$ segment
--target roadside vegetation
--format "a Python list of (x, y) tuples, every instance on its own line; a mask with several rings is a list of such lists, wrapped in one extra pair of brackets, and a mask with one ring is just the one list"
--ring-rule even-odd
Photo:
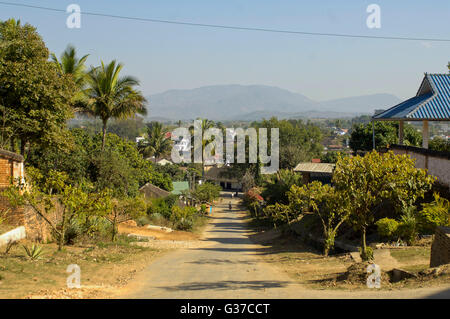
[[(431, 201), (425, 201), (425, 194), (431, 190), (434, 180), (425, 170), (415, 169), (413, 161), (407, 156), (373, 151), (364, 156), (342, 157), (337, 162), (331, 185), (315, 181), (303, 186), (299, 177), (295, 177), (293, 172), (280, 172), (275, 176), (267, 178), (261, 189), (254, 188), (244, 196), (244, 202), (254, 218), (259, 219), (276, 226), (300, 223), (306, 227), (305, 231), (310, 232), (323, 241), (323, 252), (326, 256), (333, 249), (336, 237), (345, 233), (349, 239), (353, 238), (353, 244), (360, 247), (361, 259), (366, 260), (373, 259), (373, 249), (366, 243), (369, 236), (371, 241), (390, 241), (399, 242), (412, 246), (421, 235), (432, 234), (436, 226), (449, 226), (449, 201), (436, 193)], [(266, 201), (263, 206), (254, 193), (259, 191)], [(360, 237), (359, 243), (354, 241), (355, 235)], [(301, 223), (305, 216), (310, 217)]]
[[(98, 66), (87, 67), (88, 54), (81, 54), (71, 45), (59, 56), (49, 52), (42, 38), (33, 26), (11, 19), (0, 23), (0, 80), (2, 84), (0, 88), (0, 148), (21, 154), (25, 160), (25, 179), (11, 181), (11, 186), (2, 190), (1, 196), (11, 207), (0, 213), (0, 234), (13, 228), (7, 221), (7, 214), (19, 207), (28, 207), (48, 232), (42, 230), (36, 237), (36, 242), (23, 241), (19, 243), (13, 242), (1, 248), (0, 257), (0, 296), (6, 297), (21, 296), (33, 287), (58, 287), (65, 284), (67, 264), (79, 264), (84, 273), (83, 284), (100, 274), (100, 267), (112, 264), (129, 268), (126, 264), (141, 256), (156, 256), (157, 252), (135, 246), (132, 242), (143, 238), (125, 236), (119, 232), (121, 223), (168, 225), (176, 230), (193, 231), (205, 223), (206, 208), (188, 206), (177, 196), (151, 200), (145, 199), (138, 190), (148, 182), (168, 192), (173, 190), (172, 181), (187, 180), (188, 173), (200, 175), (195, 165), (182, 170), (179, 165), (161, 166), (148, 159), (168, 155), (172, 142), (166, 135), (167, 131), (158, 121), (144, 125), (141, 115), (147, 114), (147, 101), (139, 90), (139, 80), (124, 73), (124, 65), (116, 61), (99, 61)], [(212, 202), (218, 197), (218, 189), (208, 184), (204, 184), (193, 190), (193, 196), (199, 203)], [(144, 133), (144, 140), (137, 145), (135, 138)]]

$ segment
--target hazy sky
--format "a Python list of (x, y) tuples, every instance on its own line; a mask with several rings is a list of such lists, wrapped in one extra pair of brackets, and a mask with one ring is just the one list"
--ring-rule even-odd
[[(81, 54), (91, 54), (87, 64), (98, 65), (101, 58), (107, 62), (115, 58), (125, 64), (125, 73), (136, 76), (141, 80), (142, 90), (146, 95), (173, 89), (185, 89), (218, 84), (257, 84), (278, 86), (320, 100), (375, 93), (390, 93), (404, 99), (416, 93), (424, 72), (444, 73), (450, 57), (450, 42), (435, 42), (336, 38), (247, 31), (223, 30), (116, 19), (103, 17), (83, 16), (81, 29), (68, 29), (65, 24), (68, 14), (0, 5), (0, 20), (15, 17), (36, 26), (52, 52), (60, 54), (69, 43), (74, 44)], [(263, 0), (130, 0), (126, 1), (112, 0), (40, 0), (9, 1), (63, 9), (72, 3), (80, 4), (82, 11), (147, 18), (174, 20), (198, 23), (232, 25), (314, 32), (361, 34), (383, 36), (442, 38), (450, 39), (450, 0), (370, 0), (273, 1)], [(381, 6), (381, 29), (369, 29), (366, 25), (366, 8), (371, 2)]]

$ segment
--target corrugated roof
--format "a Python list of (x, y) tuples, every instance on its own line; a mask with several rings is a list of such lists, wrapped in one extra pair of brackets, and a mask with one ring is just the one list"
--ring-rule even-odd
[(314, 163), (307, 162), (303, 163), (299, 163), (294, 169), (294, 171), (299, 172), (305, 172), (324, 173), (332, 173), (335, 166), (335, 164), (327, 163)]
[(426, 74), (423, 80), (419, 90), (416, 96), (405, 101), (377, 115), (373, 116), (373, 119), (377, 120), (397, 120), (404, 119), (412, 121), (415, 120), (433, 120), (446, 121), (450, 120), (450, 74)]
[(189, 183), (186, 181), (181, 181), (179, 182), (172, 182), (173, 186), (173, 190), (171, 192), (172, 194), (179, 195), (185, 190), (189, 190)]
[(152, 184), (148, 183), (139, 189), (140, 192), (144, 194), (145, 197), (152, 198), (166, 197), (167, 196), (171, 193), (158, 187)]

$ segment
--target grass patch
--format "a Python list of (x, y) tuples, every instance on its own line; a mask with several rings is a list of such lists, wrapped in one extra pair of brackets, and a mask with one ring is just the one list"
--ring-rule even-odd
[(431, 248), (429, 247), (411, 247), (413, 248), (396, 249), (392, 249), (390, 250), (391, 256), (395, 258), (399, 263), (405, 263), (409, 264), (422, 260), (428, 260), (429, 262), (431, 252)]

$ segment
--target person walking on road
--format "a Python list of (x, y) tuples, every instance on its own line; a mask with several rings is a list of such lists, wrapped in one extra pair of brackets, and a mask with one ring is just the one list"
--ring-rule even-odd
[(232, 204), (230, 200), (229, 205), (229, 209), (231, 212), (232, 208)]

